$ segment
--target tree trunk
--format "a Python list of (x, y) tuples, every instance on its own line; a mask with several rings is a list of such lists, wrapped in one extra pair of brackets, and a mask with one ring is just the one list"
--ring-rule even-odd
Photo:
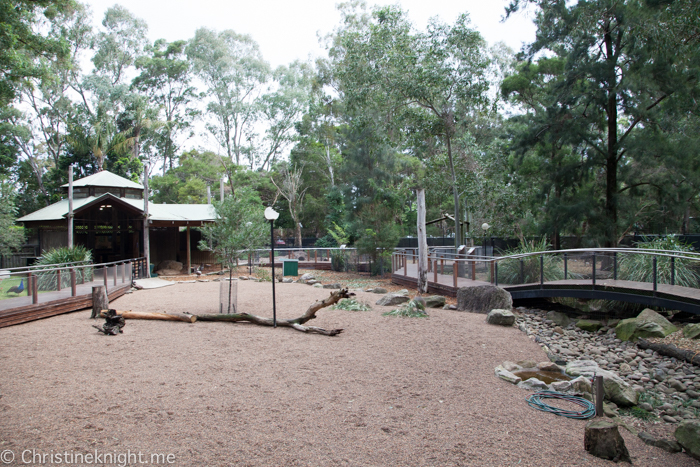
[(637, 346), (642, 349), (651, 349), (663, 355), (675, 358), (679, 360), (688, 362), (696, 366), (700, 366), (700, 354), (693, 352), (680, 349), (673, 345), (656, 344), (649, 342), (641, 338), (637, 342)]
[(600, 418), (598, 418), (587, 423), (585, 427), (584, 440), (584, 449), (594, 456), (604, 459), (612, 460), (616, 462), (623, 461), (631, 463), (631, 460), (623, 439), (620, 434), (616, 423), (612, 421)]
[[(347, 288), (331, 293), (329, 298), (313, 303), (302, 316), (298, 318), (285, 320), (277, 320), (275, 324), (279, 327), (290, 327), (303, 332), (312, 332), (330, 336), (334, 336), (341, 333), (344, 329), (338, 329), (326, 330), (318, 327), (302, 325), (315, 317), (316, 312), (323, 308), (333, 305), (343, 298), (348, 298), (354, 294), (348, 292)], [(273, 319), (258, 316), (245, 313), (236, 313), (234, 314), (218, 314), (198, 315), (196, 316), (199, 321), (213, 321), (236, 322), (244, 321), (264, 326), (274, 326)]]
[(417, 190), (417, 227), (418, 249), (418, 293), (428, 293), (427, 275), (428, 257), (428, 250), (426, 234), (426, 219), (425, 191), (422, 187)]
[(109, 302), (105, 287), (106, 286), (92, 286), (92, 296), (93, 302), (91, 318), (92, 319), (100, 317), (101, 310), (107, 310), (109, 307)]

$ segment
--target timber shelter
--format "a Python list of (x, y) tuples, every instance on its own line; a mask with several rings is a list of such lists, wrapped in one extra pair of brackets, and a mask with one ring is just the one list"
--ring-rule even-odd
[[(213, 204), (156, 204), (149, 201), (147, 207), (144, 201), (145, 186), (107, 171), (103, 170), (72, 183), (73, 199), (72, 239), (74, 245), (81, 245), (92, 251), (94, 262), (101, 263), (150, 256), (150, 262), (154, 265), (166, 260), (175, 260), (183, 263), (188, 273), (193, 263), (205, 263), (214, 261), (209, 253), (198, 249), (201, 233), (197, 230), (191, 231), (191, 227), (199, 227), (217, 220)], [(34, 230), (40, 252), (69, 245), (70, 208), (69, 197), (18, 219), (27, 228)], [(61, 188), (68, 194), (70, 184), (65, 184)], [(148, 239), (148, 249), (144, 249), (144, 237)]]

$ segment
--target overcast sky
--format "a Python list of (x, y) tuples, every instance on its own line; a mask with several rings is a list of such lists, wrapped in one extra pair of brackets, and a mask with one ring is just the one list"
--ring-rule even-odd
[[(92, 8), (95, 25), (100, 23), (107, 8), (118, 3), (147, 22), (151, 41), (161, 38), (171, 41), (192, 38), (196, 29), (205, 27), (219, 31), (229, 29), (250, 35), (260, 46), (264, 58), (274, 67), (292, 62), (297, 59), (315, 58), (326, 55), (317, 38), (318, 34), (324, 36), (334, 30), (340, 19), (335, 0), (128, 0), (85, 0)], [(509, 0), (404, 0), (396, 1), (368, 0), (369, 5), (400, 4), (404, 10), (408, 10), (411, 19), (420, 29), (424, 28), (429, 18), (437, 16), (443, 21), (451, 24), (460, 13), (469, 12), (473, 24), (490, 44), (502, 41), (517, 52), (523, 44), (534, 40), (535, 28), (530, 18), (523, 13), (509, 19), (504, 23), (500, 22)]]

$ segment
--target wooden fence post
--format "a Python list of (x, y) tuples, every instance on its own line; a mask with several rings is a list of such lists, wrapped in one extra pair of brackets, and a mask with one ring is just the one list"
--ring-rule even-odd
[(71, 296), (75, 297), (77, 294), (77, 287), (76, 274), (75, 270), (72, 268), (70, 269), (71, 287)]
[(458, 283), (458, 272), (459, 274), (458, 265), (458, 261), (454, 261), (453, 264), (453, 285), (456, 290)]

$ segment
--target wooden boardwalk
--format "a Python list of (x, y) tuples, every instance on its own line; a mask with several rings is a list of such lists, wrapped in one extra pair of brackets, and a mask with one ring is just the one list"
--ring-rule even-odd
[[(38, 294), (38, 303), (33, 303), (33, 297), (28, 295), (21, 296), (0, 301), (0, 328), (13, 325), (92, 307), (92, 286), (104, 285), (104, 280), (100, 280), (76, 285), (76, 293), (74, 297), (70, 288), (59, 291), (42, 292)], [(108, 297), (110, 301), (120, 297), (131, 288), (131, 277), (127, 282), (122, 283), (120, 279), (115, 287), (111, 281), (108, 285)]]
[[(655, 289), (653, 283), (598, 278), (594, 281), (590, 279), (584, 280), (579, 279), (563, 280), (512, 285), (499, 283), (498, 286), (510, 292), (514, 299), (553, 297), (571, 297), (589, 299), (604, 299), (624, 301), (685, 311), (695, 314), (700, 314), (700, 290), (692, 288), (666, 284), (657, 284)], [(467, 264), (466, 269), (466, 277), (455, 277), (450, 269), (449, 274), (433, 271), (428, 273), (428, 292), (455, 297), (459, 288), (494, 284), (492, 268), (485, 268), (481, 264), (481, 273), (474, 273), (477, 268)], [(408, 263), (392, 273), (392, 283), (417, 288), (417, 264)], [(476, 280), (470, 278), (476, 276)]]

